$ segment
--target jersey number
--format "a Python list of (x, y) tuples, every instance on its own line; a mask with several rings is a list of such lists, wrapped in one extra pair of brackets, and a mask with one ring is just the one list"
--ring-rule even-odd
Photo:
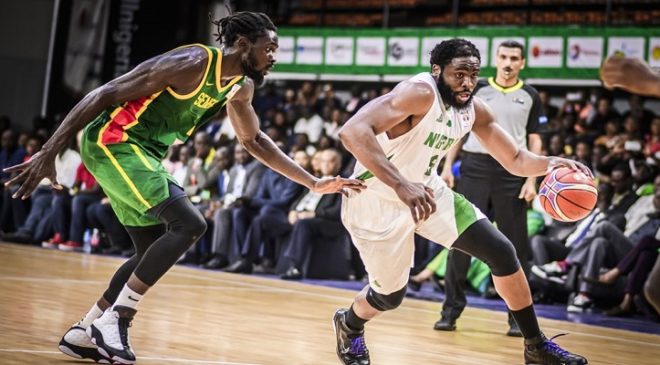
[(433, 155), (430, 160), (428, 169), (426, 170), (425, 174), (426, 176), (430, 176), (433, 171), (434, 168), (438, 159), (439, 155)]

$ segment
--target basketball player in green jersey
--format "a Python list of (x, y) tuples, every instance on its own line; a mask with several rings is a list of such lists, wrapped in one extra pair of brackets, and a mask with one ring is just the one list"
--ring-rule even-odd
[(24, 163), (5, 170), (18, 175), (7, 184), (22, 183), (14, 197), (27, 198), (42, 178), (48, 177), (57, 188), (54, 163), (56, 154), (64, 149), (73, 136), (84, 127), (81, 148), (83, 162), (104, 189), (116, 214), (129, 233), (137, 252), (117, 270), (103, 295), (84, 317), (65, 334), (60, 343), (60, 350), (73, 357), (125, 364), (135, 363), (135, 356), (130, 345), (127, 331), (141, 298), (175, 263), (180, 256), (203, 235), (206, 229), (205, 220), (162, 166), (161, 161), (171, 145), (185, 140), (225, 105), (239, 141), (247, 150), (266, 165), (311, 190), (321, 193), (335, 193), (365, 188), (360, 181), (338, 178), (317, 179), (288, 158), (258, 127), (258, 120), (251, 105), (254, 89), (263, 83), (264, 77), (274, 64), (278, 44), (275, 26), (264, 13), (240, 12), (213, 23), (218, 26), (218, 41), (223, 45), (222, 49), (197, 45), (184, 46), (141, 63), (128, 73), (92, 91), (76, 105), (40, 152)]
[(369, 283), (355, 298), (350, 308), (338, 310), (333, 318), (337, 340), (336, 354), (344, 365), (370, 365), (370, 357), (364, 338), (364, 324), (384, 311), (396, 309), (403, 301), (414, 252), (414, 233), (449, 248), (458, 249), (487, 263), (491, 270), (495, 287), (506, 303), (525, 338), (524, 364), (551, 365), (584, 365), (588, 361), (583, 357), (566, 351), (544, 336), (537, 321), (528, 284), (511, 242), (491, 224), (479, 210), (462, 196), (452, 191), (438, 175), (436, 166), (445, 154), (469, 132), (473, 132), (490, 154), (511, 173), (520, 176), (539, 176), (556, 167), (565, 166), (592, 175), (586, 166), (564, 158), (540, 156), (519, 147), (495, 120), (495, 116), (485, 103), (472, 95), (480, 69), (480, 53), (473, 44), (463, 39), (451, 39), (438, 44), (431, 53), (431, 72), (422, 73), (400, 83), (391, 92), (369, 102), (343, 126), (338, 136), (357, 160), (354, 176), (364, 179), (367, 189), (360, 194), (351, 194), (342, 201), (342, 220), (359, 252), (368, 273)]

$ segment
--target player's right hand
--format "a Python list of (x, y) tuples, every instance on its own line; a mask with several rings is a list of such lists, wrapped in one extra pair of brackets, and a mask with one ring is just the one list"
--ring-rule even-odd
[(409, 207), (415, 223), (428, 219), (436, 210), (436, 206), (434, 198), (434, 193), (432, 189), (420, 183), (412, 183), (407, 181), (399, 184), (395, 189), (395, 191), (400, 200), (404, 202)]
[(61, 190), (62, 186), (57, 183), (54, 157), (46, 153), (43, 150), (36, 153), (26, 162), (3, 169), (3, 172), (10, 173), (16, 173), (16, 175), (5, 183), (5, 186), (10, 186), (16, 184), (20, 184), (19, 189), (11, 196), (14, 198), (28, 199), (43, 178), (48, 178), (51, 182), (51, 187)]

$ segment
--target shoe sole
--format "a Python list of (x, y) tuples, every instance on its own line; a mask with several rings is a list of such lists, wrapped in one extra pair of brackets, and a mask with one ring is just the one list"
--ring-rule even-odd
[(106, 358), (111, 359), (113, 364), (132, 365), (134, 364), (136, 360), (132, 360), (124, 359), (116, 355), (110, 356), (109, 352), (104, 348), (105, 344), (104, 345), (102, 334), (93, 324), (88, 327), (86, 331), (91, 340), (97, 347), (98, 352)]
[(71, 357), (78, 359), (90, 359), (97, 363), (102, 364), (111, 364), (110, 360), (108, 358), (100, 357), (104, 355), (97, 353), (98, 357), (86, 356), (81, 355), (77, 353), (72, 349), (66, 345), (62, 344), (61, 343), (58, 347), (58, 348), (61, 352)]

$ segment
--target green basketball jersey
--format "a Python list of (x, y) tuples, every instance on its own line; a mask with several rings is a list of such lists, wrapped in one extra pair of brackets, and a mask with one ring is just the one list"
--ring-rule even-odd
[(156, 93), (120, 104), (114, 105), (104, 111), (110, 118), (102, 124), (98, 123), (102, 118), (90, 124), (86, 129), (97, 129), (99, 133), (100, 143), (107, 145), (124, 142), (138, 145), (148, 153), (159, 159), (164, 157), (168, 148), (174, 144), (186, 141), (197, 127), (205, 123), (220, 110), (245, 82), (245, 76), (237, 76), (225, 85), (221, 85), (221, 74), (222, 54), (219, 49), (198, 44), (183, 47), (197, 46), (203, 48), (208, 54), (208, 60), (203, 78), (195, 90), (185, 95), (178, 94), (170, 87)]

